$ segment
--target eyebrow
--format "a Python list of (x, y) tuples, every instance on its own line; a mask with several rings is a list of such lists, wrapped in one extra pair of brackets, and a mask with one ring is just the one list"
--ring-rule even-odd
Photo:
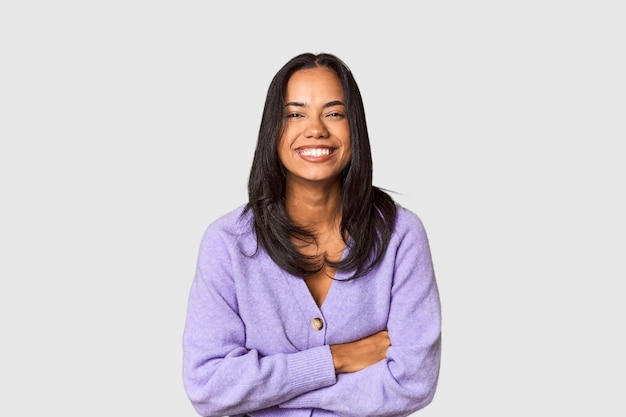
[[(326, 108), (336, 106), (345, 106), (345, 105), (342, 101), (338, 100), (334, 100), (324, 104), (323, 108)], [(300, 102), (289, 102), (285, 104), (285, 107), (291, 106), (298, 107), (304, 107), (308, 106), (304, 103)]]

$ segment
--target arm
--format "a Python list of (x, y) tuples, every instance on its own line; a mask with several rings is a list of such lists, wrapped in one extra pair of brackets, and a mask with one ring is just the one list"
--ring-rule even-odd
[(387, 331), (382, 331), (357, 341), (348, 343), (331, 345), (330, 348), (336, 373), (350, 373), (359, 371), (380, 361), (386, 358), (387, 349), (390, 345), (390, 341)]
[(329, 346), (321, 346), (299, 352), (270, 355), (263, 357), (255, 350), (246, 349), (245, 326), (239, 315), (232, 270), (232, 262), (227, 249), (229, 245), (221, 240), (215, 233), (206, 233), (201, 246), (196, 274), (190, 291), (183, 340), (183, 378), (186, 391), (197, 412), (204, 416), (215, 416), (234, 415), (272, 407), (303, 393), (335, 383), (336, 379)]
[(419, 219), (414, 218), (407, 233), (403, 236), (396, 248), (394, 278), (391, 290), (391, 301), (387, 327), (391, 345), (387, 350), (385, 359), (356, 372), (338, 374), (336, 384), (301, 395), (281, 405), (286, 408), (320, 408), (332, 411), (344, 416), (374, 415), (379, 416), (407, 416), (430, 403), (434, 395), (438, 378), (440, 358), (440, 331), (441, 321), (439, 296), (432, 264), (430, 251), (425, 232)]

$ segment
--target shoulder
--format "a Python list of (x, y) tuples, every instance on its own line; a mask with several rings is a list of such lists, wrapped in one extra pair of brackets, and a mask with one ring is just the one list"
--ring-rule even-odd
[(252, 222), (253, 218), (252, 212), (246, 212), (244, 204), (225, 214), (212, 221), (206, 228), (202, 238), (202, 246), (210, 246), (214, 247), (225, 244), (229, 246), (236, 244), (240, 244), (247, 241), (254, 240), (253, 226)]
[(245, 212), (246, 205), (242, 204), (236, 208), (212, 221), (207, 228), (207, 230), (219, 230), (237, 233), (246, 231), (251, 228), (252, 212)]
[(402, 240), (409, 238), (412, 240), (427, 241), (426, 231), (422, 220), (418, 214), (411, 210), (396, 203), (397, 211), (393, 234), (396, 239)]
[(395, 227), (396, 231), (409, 230), (417, 228), (423, 230), (424, 226), (422, 221), (420, 217), (413, 211), (407, 208), (400, 205), (401, 204), (396, 204), (397, 210)]

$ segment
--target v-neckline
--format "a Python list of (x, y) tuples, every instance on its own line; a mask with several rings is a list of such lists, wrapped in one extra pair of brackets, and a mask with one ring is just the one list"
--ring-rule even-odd
[[(348, 273), (342, 271), (336, 270), (330, 286), (322, 304), (318, 306), (304, 279), (290, 274), (286, 274), (289, 283), (291, 287), (295, 297), (303, 312), (308, 312), (307, 316), (314, 313), (320, 313), (327, 310), (332, 307), (333, 294), (339, 291), (335, 288), (336, 281), (342, 281), (348, 277)], [(341, 260), (343, 260), (348, 254), (350, 243), (350, 238), (342, 253)]]

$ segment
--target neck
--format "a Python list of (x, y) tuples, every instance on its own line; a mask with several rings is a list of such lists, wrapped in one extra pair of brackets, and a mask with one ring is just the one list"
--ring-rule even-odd
[(285, 206), (288, 214), (293, 221), (300, 226), (318, 233), (324, 231), (337, 230), (341, 219), (341, 203), (340, 186), (338, 182), (331, 186), (317, 187), (287, 186), (285, 194)]

